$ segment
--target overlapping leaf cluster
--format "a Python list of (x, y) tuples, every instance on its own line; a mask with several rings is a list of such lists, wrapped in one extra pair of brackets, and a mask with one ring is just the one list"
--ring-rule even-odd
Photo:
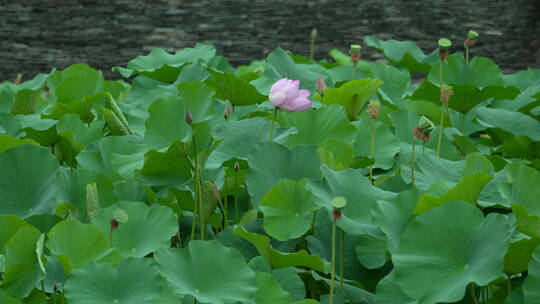
[[(335, 50), (330, 53), (336, 62), (315, 62), (277, 48), (264, 60), (234, 69), (212, 46), (202, 44), (171, 54), (159, 49), (130, 61), (126, 68), (115, 68), (127, 81), (105, 80), (100, 72), (81, 64), (37, 76), (22, 84), (0, 83), (0, 303), (78, 303), (83, 304), (136, 303), (324, 303), (328, 302), (333, 198), (344, 197), (348, 202), (337, 224), (343, 235), (338, 244), (338, 283), (334, 303), (471, 303), (473, 297), (482, 303), (539, 303), (540, 293), (540, 71), (530, 70), (506, 75), (488, 58), (476, 57), (466, 64), (461, 53), (449, 56), (447, 64), (440, 62), (435, 52), (426, 56), (413, 42), (381, 41), (370, 35), (364, 41), (384, 54), (389, 63), (361, 61), (354, 71), (348, 56)], [(268, 139), (273, 108), (266, 99), (271, 84), (284, 77), (300, 80), (302, 88), (311, 90), (315, 108), (297, 113), (279, 112), (272, 142)], [(436, 157), (434, 138), (416, 149), (414, 187), (411, 166), (413, 133), (422, 115), (437, 123), (442, 114), (444, 126), (441, 154)], [(441, 110), (439, 99), (439, 69), (455, 92), (449, 103), (450, 115)], [(371, 155), (371, 122), (365, 111), (368, 101), (377, 99), (383, 104), (375, 123), (375, 155)], [(323, 94), (315, 93), (315, 81), (321, 76), (329, 87)], [(423, 81), (413, 84), (410, 75), (425, 73)], [(374, 167), (374, 181), (367, 178), (370, 165)]]

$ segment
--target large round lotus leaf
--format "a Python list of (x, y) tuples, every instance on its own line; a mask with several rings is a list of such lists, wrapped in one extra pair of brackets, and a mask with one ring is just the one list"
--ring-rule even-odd
[(399, 248), (392, 258), (396, 272), (396, 280), (405, 293), (423, 303), (452, 302), (462, 299), (469, 283), (473, 282), (481, 286), (489, 283), (493, 280), (502, 275), (503, 261), (512, 231), (508, 218), (501, 214), (490, 214), (484, 218), (482, 212), (474, 206), (464, 202), (452, 201), (434, 209), (424, 212), (412, 220), (402, 234)]
[(259, 304), (289, 303), (291, 302), (291, 295), (280, 286), (279, 282), (273, 277), (271, 273), (257, 272), (257, 280), (259, 286), (256, 295), (256, 303)]
[(154, 256), (162, 275), (168, 280), (170, 286), (178, 293), (191, 295), (203, 303), (224, 304), (242, 302), (250, 302), (254, 300), (257, 287), (257, 279), (255, 274), (248, 266), (240, 252), (232, 248), (225, 247), (216, 241), (191, 241), (187, 248), (174, 248), (160, 249)]
[(442, 64), (443, 79), (444, 83), (449, 84), (471, 85), (480, 88), (491, 85), (503, 85), (503, 81), (501, 75), (501, 71), (496, 63), (485, 57), (475, 57), (466, 64), (464, 58), (461, 54), (454, 54), (447, 57), (447, 63), (443, 63), (439, 60), (432, 68), (428, 76), (428, 80), (433, 83), (439, 84), (440, 76), (440, 69)]
[(220, 167), (222, 163), (232, 158), (246, 159), (249, 152), (254, 146), (260, 142), (269, 139), (261, 134), (267, 134), (270, 128), (271, 122), (267, 119), (260, 117), (256, 117), (243, 120), (226, 122), (216, 126), (212, 131), (212, 136), (217, 140), (222, 140), (217, 148), (211, 152), (206, 163), (206, 167), (210, 169), (216, 169)]
[(523, 291), (525, 298), (525, 303), (540, 303), (540, 246), (535, 251), (532, 259), (529, 264), (528, 275), (524, 283), (523, 287)]
[(180, 98), (176, 96), (169, 96), (157, 100), (152, 103), (148, 109), (150, 114), (145, 123), (146, 129), (144, 136), (146, 144), (158, 149), (169, 146), (174, 140), (182, 141), (191, 137), (191, 128), (185, 119), (185, 107)]
[(212, 97), (215, 93), (215, 91), (204, 83), (197, 81), (191, 82), (184, 82), (177, 85), (179, 94), (182, 99), (185, 109), (190, 112), (194, 124), (212, 119), (215, 113), (214, 103)]
[(395, 271), (392, 271), (381, 280), (378, 284), (376, 289), (375, 298), (377, 304), (418, 304), (418, 301), (405, 294), (401, 288), (396, 282), (395, 275)]
[(6, 254), (5, 271), (2, 277), (2, 288), (8, 293), (14, 296), (24, 297), (28, 296), (35, 286), (43, 277), (43, 273), (38, 263), (38, 258), (36, 254), (36, 244), (41, 234), (38, 229), (30, 226), (19, 229), (15, 235), (5, 244)]
[(295, 181), (288, 179), (282, 179), (264, 195), (260, 203), (260, 207), (264, 215), (264, 230), (271, 236), (281, 241), (285, 241), (292, 238), (296, 238), (300, 237), (310, 228), (314, 214), (313, 212), (319, 207), (312, 201), (311, 192), (304, 188), (308, 180)]
[(5, 304), (23, 304), (23, 303), (19, 298), (11, 296), (1, 289), (0, 290), (0, 303)]
[(5, 249), (4, 245), (16, 234), (19, 229), (24, 228), (28, 228), (32, 227), (32, 226), (20, 218), (16, 216), (10, 215), (5, 215), (1, 214), (0, 217), (0, 254), (5, 254)]
[(336, 223), (349, 234), (357, 235), (363, 233), (364, 230), (374, 228), (372, 221), (372, 216), (370, 210), (377, 200), (391, 200), (395, 195), (394, 193), (385, 191), (373, 186), (360, 170), (354, 169), (349, 169), (341, 171), (333, 171), (325, 166), (321, 166), (325, 181), (311, 183), (308, 187), (313, 193), (315, 203), (330, 210), (332, 209), (331, 200), (335, 197), (342, 196), (347, 200), (347, 204), (342, 211), (343, 217)]
[(110, 263), (94, 263), (86, 265), (85, 267), (74, 272), (72, 276), (67, 282), (65, 288), (65, 294), (70, 303), (77, 304), (145, 304), (159, 296), (162, 286), (162, 281), (157, 267), (152, 263), (150, 259), (138, 258), (129, 258), (121, 262), (115, 269)]
[(248, 156), (249, 169), (246, 176), (246, 180), (248, 191), (252, 197), (252, 204), (257, 208), (260, 200), (263, 196), (269, 190), (282, 178), (288, 178), (294, 180), (299, 180), (306, 177), (310, 180), (316, 180), (320, 178), (320, 164), (313, 146), (302, 146), (296, 147), (291, 150), (280, 144), (273, 142), (262, 142), (253, 148)]
[(178, 222), (172, 210), (168, 207), (156, 205), (150, 207), (144, 203), (123, 201), (102, 210), (93, 223), (108, 239), (110, 236), (110, 221), (113, 217), (113, 213), (118, 209), (122, 210), (128, 215), (128, 219), (126, 223), (121, 223), (112, 233), (112, 245), (120, 250), (122, 255), (128, 257), (143, 257), (152, 252), (158, 249), (170, 246), (170, 238), (175, 235), (178, 229)]
[(393, 167), (395, 155), (399, 153), (400, 149), (399, 142), (386, 126), (381, 122), (373, 121), (366, 116), (361, 119), (358, 124), (358, 130), (354, 147), (355, 152), (359, 156), (371, 157), (371, 130), (373, 123), (375, 128), (374, 154), (375, 162), (373, 166), (375, 168), (389, 169)]
[(55, 188), (53, 182), (54, 175), (58, 168), (58, 162), (52, 154), (45, 148), (32, 145), (20, 145), (12, 148), (0, 154), (0, 214), (10, 214), (19, 216), (25, 218), (33, 215), (45, 213), (50, 213), (54, 207), (56, 202), (54, 198), (55, 192)]
[(509, 185), (503, 184), (500, 188), (502, 191), (505, 198), (512, 204), (518, 204), (525, 207), (530, 215), (540, 216), (540, 204), (537, 202), (540, 197), (540, 172), (532, 168), (522, 164), (516, 163), (512, 163), (506, 167), (509, 177), (512, 183)]
[(53, 227), (48, 234), (48, 239), (46, 245), (50, 252), (58, 257), (62, 264), (65, 270), (69, 273), (74, 269), (82, 268), (86, 264), (104, 257), (109, 249), (109, 245), (104, 235), (99, 229), (92, 225), (88, 224), (84, 224), (72, 219), (66, 219)]
[(282, 126), (296, 127), (298, 133), (289, 135), (286, 144), (287, 146), (310, 145), (320, 145), (326, 140), (330, 138), (338, 139), (348, 144), (353, 144), (357, 130), (354, 125), (349, 122), (344, 108), (338, 105), (329, 105), (314, 111), (301, 111), (289, 113), (285, 112), (279, 113), (277, 119)]

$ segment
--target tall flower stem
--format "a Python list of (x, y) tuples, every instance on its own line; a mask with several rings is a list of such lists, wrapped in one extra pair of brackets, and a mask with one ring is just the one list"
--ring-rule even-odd
[(372, 183), (373, 183), (373, 168), (375, 157), (375, 135), (376, 127), (375, 129), (376, 121), (373, 117), (371, 120), (371, 134), (370, 153), (370, 157), (373, 161), (374, 162), (370, 165), (369, 174), (369, 178)]
[(316, 39), (317, 33), (316, 29), (313, 29), (311, 33), (310, 48), (310, 52), (309, 56), (310, 60), (314, 60), (315, 43)]
[(343, 229), (340, 229), (340, 288), (343, 288), (344, 282), (344, 233)]
[(333, 304), (334, 287), (335, 275), (335, 270), (336, 250), (336, 219), (334, 215), (333, 219), (332, 228), (332, 239), (331, 260), (331, 278), (330, 287), (329, 304)]
[(445, 112), (441, 111), (441, 114), (439, 126), (438, 139), (437, 145), (436, 152), (437, 157), (441, 156), (440, 155), (441, 146), (442, 142), (443, 131), (444, 127), (443, 128), (444, 118), (444, 113)]
[[(228, 213), (228, 187), (226, 173), (225, 174), (224, 187), (225, 191), (224, 200), (224, 207), (223, 205), (224, 216), (226, 216)], [(226, 221), (224, 218), (225, 222), (225, 227), (228, 227), (229, 223), (228, 224), (228, 219)], [(226, 218), (229, 218), (228, 217), (224, 217)]]
[(411, 158), (411, 174), (412, 184), (414, 188), (415, 186), (415, 154), (416, 138), (414, 135), (413, 137), (412, 153)]
[(273, 112), (272, 121), (269, 134), (269, 140), (272, 141), (273, 139), (273, 130), (275, 125), (275, 121), (277, 116), (278, 109), (276, 106)]
[(469, 62), (469, 46), (466, 45), (465, 48), (465, 63), (468, 64)]
[[(234, 195), (234, 205), (235, 219), (236, 223), (239, 223), (239, 204), (238, 200), (237, 195)], [(235, 171), (235, 189), (239, 188), (238, 187), (238, 173), (239, 172)]]
[(193, 147), (194, 151), (194, 166), (195, 172), (194, 172), (196, 196), (196, 204), (198, 207), (198, 215), (200, 223), (200, 229), (201, 239), (204, 240), (205, 238), (205, 225), (203, 216), (202, 211), (203, 213), (202, 202), (202, 189), (200, 171), (198, 158), (196, 145), (195, 136), (192, 136)]
[(474, 304), (478, 304), (478, 300), (477, 299), (475, 290), (474, 285), (475, 284), (471, 284), (470, 286), (471, 292), (471, 296), (473, 300), (473, 302)]

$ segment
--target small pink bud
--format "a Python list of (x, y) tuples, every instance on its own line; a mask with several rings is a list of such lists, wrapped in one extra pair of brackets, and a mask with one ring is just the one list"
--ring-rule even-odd
[(114, 230), (118, 228), (119, 224), (119, 222), (114, 219), (111, 219), (110, 222), (111, 229)]
[(185, 113), (185, 120), (188, 124), (192, 124), (192, 116), (189, 110), (188, 109)]
[(340, 219), (342, 215), (341, 210), (335, 209), (334, 208), (332, 212), (335, 219), (338, 220)]
[(316, 88), (317, 92), (321, 95), (323, 95), (327, 88), (327, 86), (322, 76), (319, 76), (316, 81)]
[(232, 108), (230, 104), (227, 104), (226, 108), (225, 106), (224, 114), (223, 114), (225, 119), (229, 119), (231, 117), (232, 113)]

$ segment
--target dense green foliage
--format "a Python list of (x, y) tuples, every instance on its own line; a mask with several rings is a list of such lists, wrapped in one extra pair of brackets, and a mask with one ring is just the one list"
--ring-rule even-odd
[[(113, 68), (127, 80), (105, 80), (100, 72), (82, 63), (20, 83), (0, 82), (0, 303), (160, 304), (175, 303), (293, 303), (297, 304), (328, 303), (331, 286), (333, 303), (540, 303), (540, 70), (527, 70), (505, 76), (489, 58), (474, 57), (467, 63), (462, 53), (451, 54), (444, 63), (435, 51), (427, 56), (412, 42), (382, 41), (368, 35), (365, 43), (383, 53), (389, 63), (361, 61), (353, 65), (349, 56), (332, 50), (333, 62), (317, 62), (276, 48), (265, 60), (234, 68), (212, 46), (200, 44), (171, 55), (160, 49), (130, 61), (126, 68)], [(279, 111), (273, 122), (274, 107), (267, 101), (271, 84), (284, 77), (299, 80), (301, 88), (312, 90), (313, 109), (290, 113)], [(447, 109), (440, 103), (442, 84), (453, 89)], [(374, 99), (381, 101), (376, 116), (366, 112)], [(316, 80), (321, 76), (329, 89), (316, 93)], [(332, 201), (346, 204), (342, 211), (333, 210)], [(420, 126), (425, 138), (414, 137)]]

